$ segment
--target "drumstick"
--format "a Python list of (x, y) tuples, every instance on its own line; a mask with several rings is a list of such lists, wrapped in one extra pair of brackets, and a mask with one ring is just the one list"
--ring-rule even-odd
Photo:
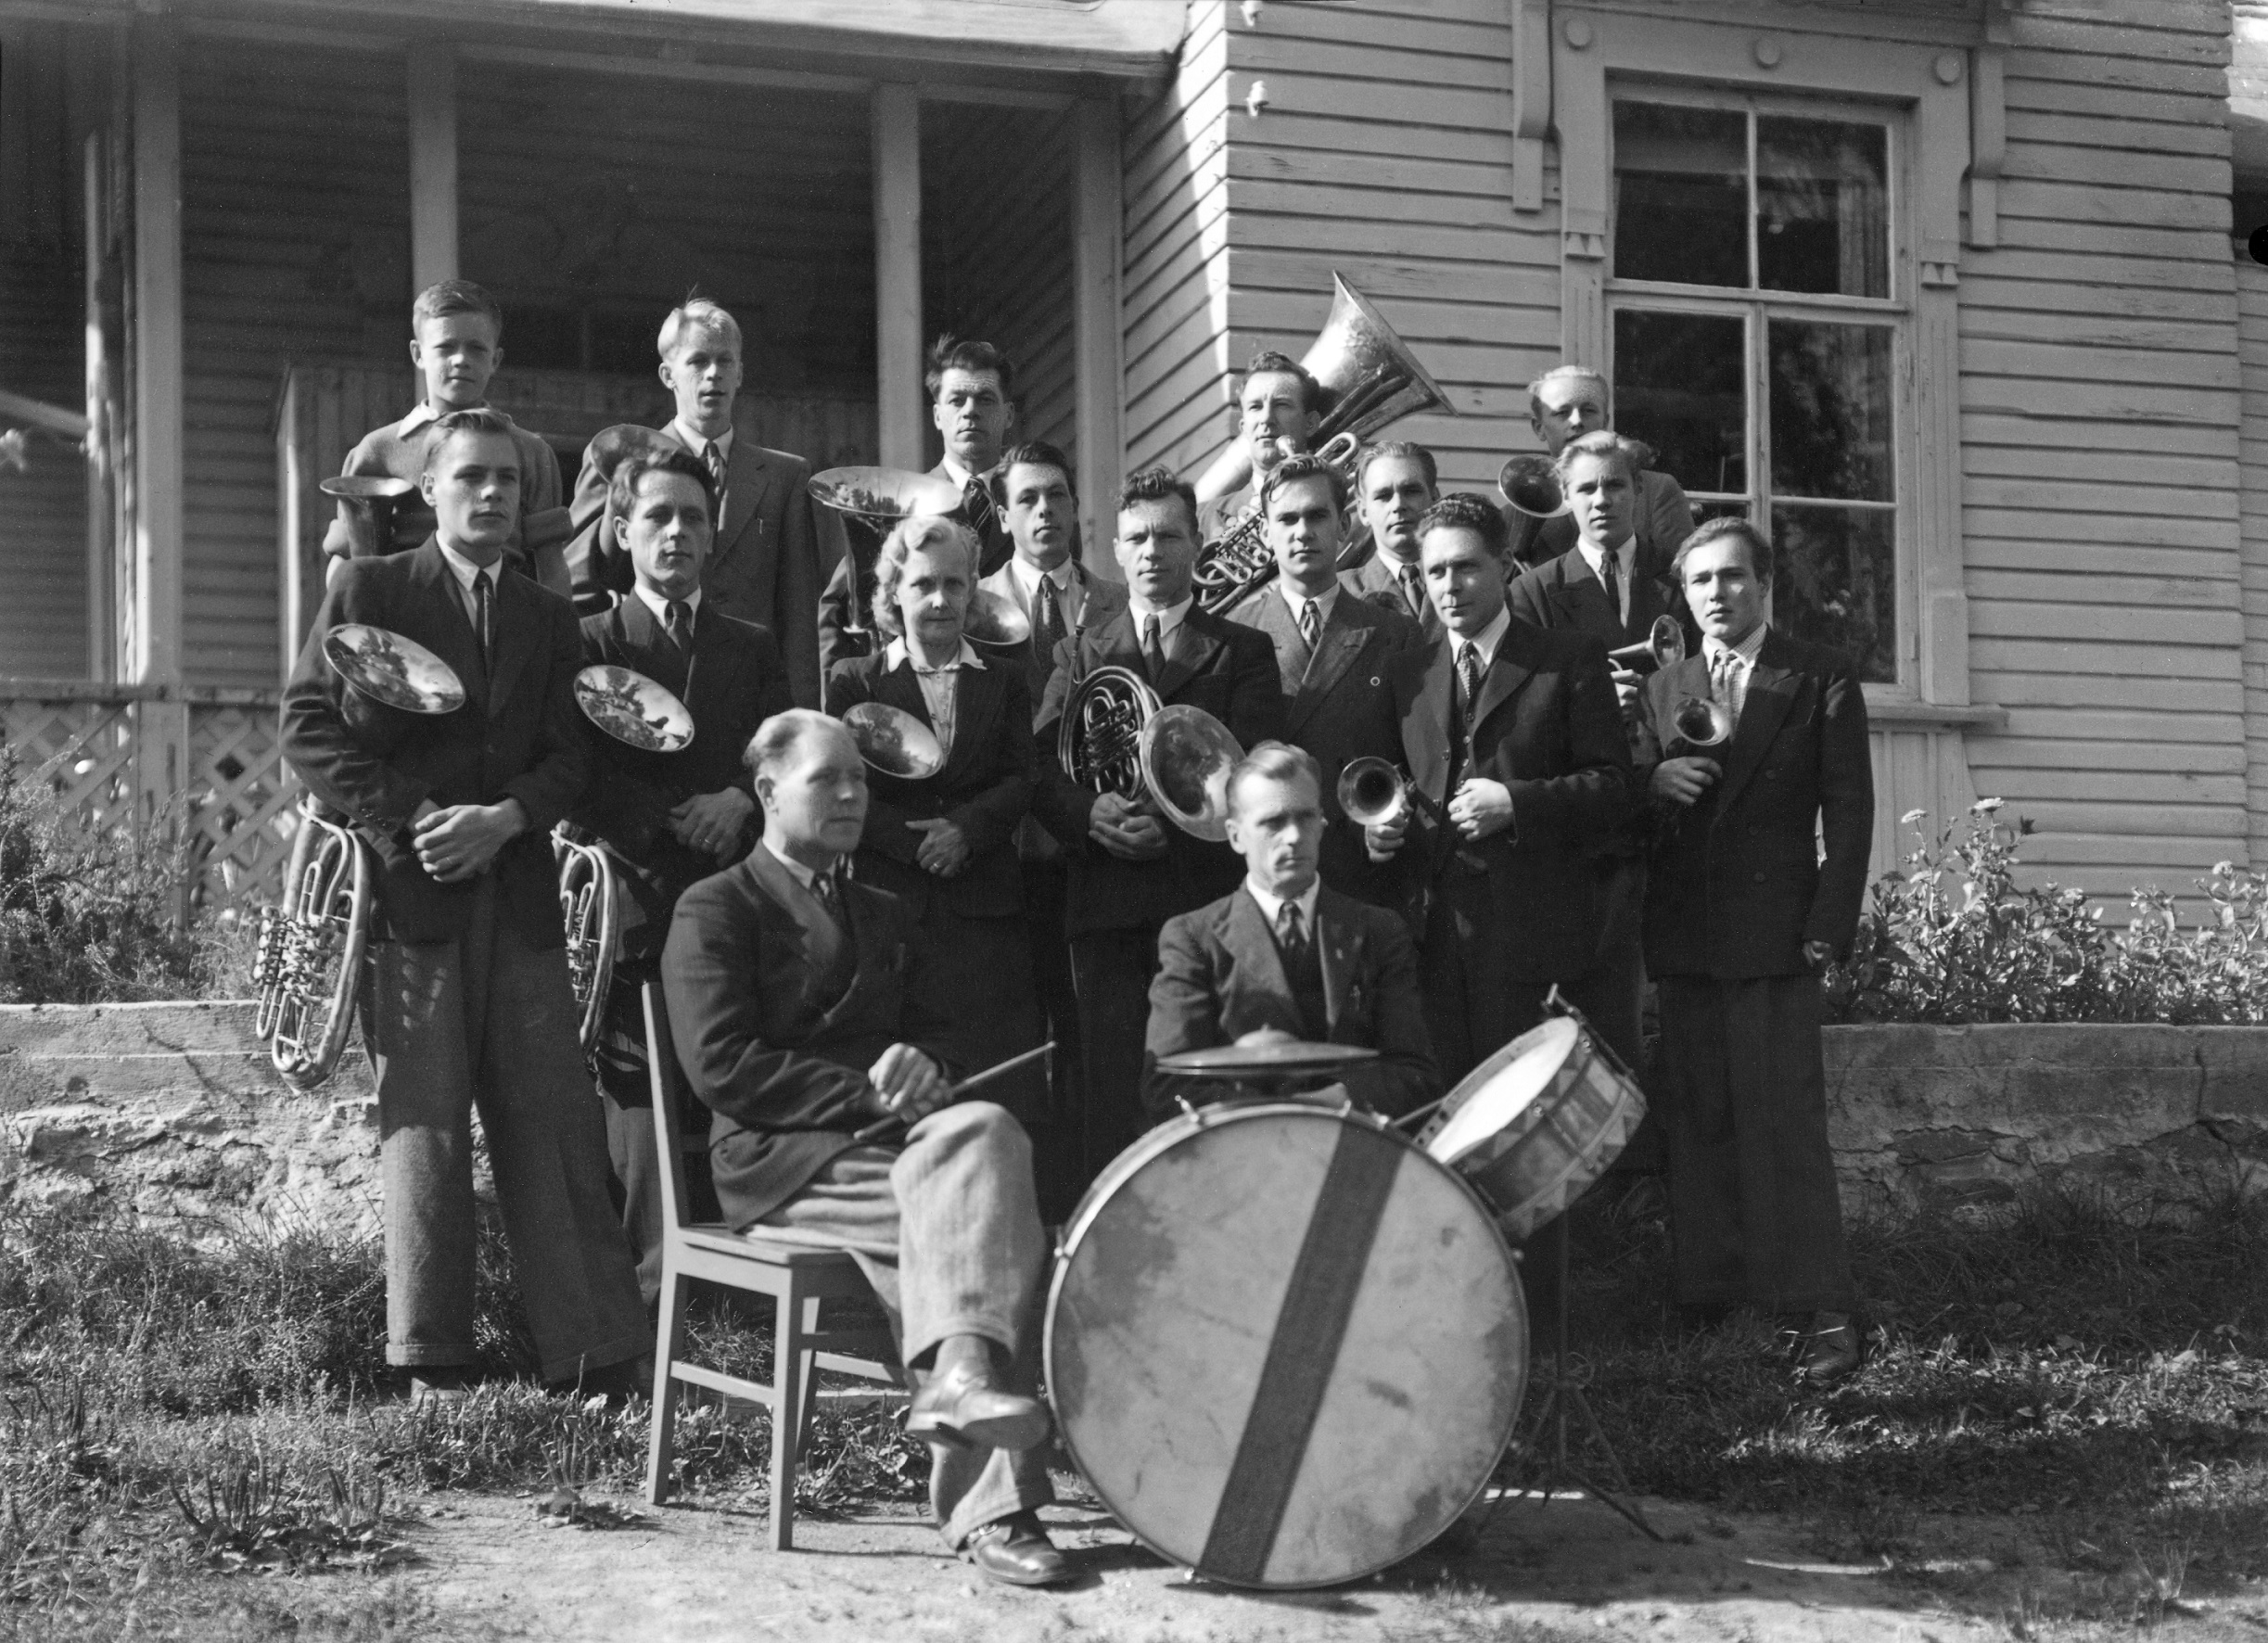
[[(957, 1100), (969, 1091), (998, 1078), (1052, 1051), (1056, 1046), (1051, 1038), (1041, 1045), (987, 1068), (951, 1087), (949, 1092), (949, 1101)], [(852, 1139), (855, 1142), (867, 1143), (880, 1139), (895, 1127), (905, 1127), (908, 1122), (900, 1114), (892, 1114), (855, 1132)]]

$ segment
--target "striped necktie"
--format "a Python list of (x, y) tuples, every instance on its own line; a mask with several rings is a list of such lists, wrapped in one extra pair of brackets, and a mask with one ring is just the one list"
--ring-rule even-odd
[(708, 440), (702, 455), (711, 478), (716, 499), (714, 532), (721, 533), (725, 517), (728, 467), (724, 453), (717, 440)]

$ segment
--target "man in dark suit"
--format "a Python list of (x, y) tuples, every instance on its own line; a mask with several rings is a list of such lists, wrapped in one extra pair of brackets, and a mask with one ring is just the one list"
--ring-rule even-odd
[[(923, 952), (913, 915), (898, 898), (840, 873), (864, 830), (868, 779), (855, 743), (840, 723), (795, 709), (766, 721), (748, 749), (764, 821), (763, 838), (738, 865), (696, 884), (682, 897), (663, 959), (664, 984), (679, 1056), (694, 1090), (717, 1114), (711, 1165), (724, 1215), (735, 1229), (847, 1250), (860, 1265), (887, 1313), (916, 1389), (906, 1429), (932, 1445), (931, 1505), (946, 1540), (995, 1581), (1049, 1585), (1071, 1573), (1033, 1514), (1052, 1498), (1042, 1451), (1049, 1416), (1036, 1397), (1040, 1290), (1048, 1254), (1032, 1191), (1028, 1141), (1006, 1111), (984, 1101), (948, 1105), (946, 1022), (924, 1005), (926, 966), (950, 960)], [(857, 1132), (882, 1117), (910, 1126), (897, 1139), (862, 1142)]]
[[(412, 1369), (414, 1400), (461, 1399), (474, 1357), (475, 1219), (470, 1113), (478, 1105), (507, 1236), (545, 1379), (625, 1395), (650, 1385), (651, 1334), (607, 1192), (605, 1123), (579, 1050), (548, 831), (581, 792), (590, 766), (570, 682), (581, 661), (571, 608), (562, 596), (497, 569), (518, 516), (518, 450), (503, 419), (476, 409), (438, 422), (422, 484), (437, 535), (412, 553), (347, 561), (328, 592), (284, 694), (282, 727), (286, 758), (318, 799), (348, 818), (379, 860), (374, 975), (363, 997), (377, 1069), (388, 1268), (388, 1359)], [(467, 698), (452, 711), (425, 716), (357, 694), (325, 659), (325, 640), (344, 624), (374, 626), (426, 647), (455, 671)]]
[(1437, 645), (1399, 657), (1391, 673), (1414, 805), (1366, 831), (1373, 858), (1395, 860), (1421, 944), (1421, 970), (1436, 1054), (1449, 1084), (1536, 1022), (1553, 984), (1587, 1013), (1598, 1004), (1607, 875), (1591, 847), (1632, 813), (1630, 751), (1600, 645), (1586, 635), (1539, 630), (1511, 617), (1505, 605), (1510, 535), (1500, 512), (1478, 495), (1450, 494), (1427, 512), (1420, 528), (1426, 580), (1446, 630)]
[(1409, 441), (1389, 441), (1368, 447), (1358, 459), (1354, 494), (1374, 549), (1370, 557), (1341, 576), (1342, 585), (1362, 598), (1415, 622), (1427, 641), (1437, 639), (1441, 630), (1439, 617), (1425, 591), (1417, 534), (1418, 521), (1438, 498), (1437, 465), (1431, 451)]
[[(637, 579), (631, 598), (581, 622), (583, 660), (624, 668), (656, 681), (684, 703), (696, 732), (690, 745), (669, 752), (633, 747), (586, 722), (593, 778), (568, 821), (607, 845), (617, 861), (620, 901), (616, 962), (595, 1062), (622, 1216), (649, 1308), (660, 1292), (662, 1204), (640, 991), (656, 974), (676, 899), (688, 885), (743, 855), (750, 843), (757, 805), (740, 753), (761, 721), (793, 704), (776, 645), (768, 630), (705, 607), (700, 581), (710, 541), (711, 478), (704, 465), (682, 450), (633, 453), (617, 468), (608, 510)], [(707, 1131), (704, 1108), (685, 1119), (696, 1135)], [(706, 1191), (705, 1172), (696, 1172), (695, 1192)]]
[[(1023, 665), (1032, 706), (1043, 700), (1059, 645), (1075, 631), (1105, 626), (1127, 607), (1125, 584), (1089, 570), (1082, 559), (1074, 469), (1066, 453), (1046, 441), (1028, 441), (1011, 448), (994, 472), (995, 499), (1015, 545), (1012, 558), (980, 584), (985, 592), (1015, 606), (1031, 624), (1031, 639), (1014, 656)], [(1050, 1103), (1046, 1121), (1033, 1127), (1042, 1213), (1052, 1224), (1067, 1217), (1084, 1187), (1083, 1058), (1077, 997), (1066, 938), (1067, 864), (1063, 847), (1035, 815), (1027, 815), (1015, 834), (1023, 882), (1025, 917), (1035, 989), (1055, 1050), (1050, 1060)], [(1051, 761), (1053, 750), (1042, 748), (1038, 758)]]
[[(1569, 441), (1612, 427), (1611, 388), (1603, 375), (1586, 366), (1560, 365), (1535, 380), (1529, 387), (1531, 427), (1555, 463)], [(1676, 479), (1667, 473), (1647, 467), (1640, 473), (1634, 500), (1633, 525), (1644, 552), (1666, 558), (1694, 528), (1690, 505)], [(1574, 543), (1576, 532), (1573, 519), (1564, 514), (1542, 521), (1516, 545), (1523, 565), (1542, 565), (1566, 553)]]
[[(1764, 618), (1774, 567), (1770, 541), (1742, 519), (1717, 519), (1689, 536), (1676, 561), (1687, 599), (1704, 633), (1703, 651), (1649, 680), (1645, 695), (1649, 792), (1662, 815), (1645, 911), (1646, 962), (1659, 984), (1663, 1040), (1656, 1083), (1668, 1141), (1676, 1299), (1703, 1318), (1744, 1303), (1797, 1320), (1796, 1369), (1811, 1383), (1829, 1384), (1858, 1369), (1860, 1339), (1826, 1120), (1820, 971), (1847, 949), (1856, 927), (1871, 845), (1874, 797), (1863, 686), (1844, 656), (1778, 632)], [(1693, 702), (1714, 702), (1733, 727), (1727, 743), (1697, 747), (1678, 711)]]
[(1216, 541), (1237, 525), (1257, 503), (1259, 490), (1268, 473), (1283, 459), (1308, 451), (1325, 410), (1324, 390), (1304, 365), (1283, 353), (1268, 350), (1253, 355), (1238, 392), (1236, 429), (1247, 466), (1245, 482), (1240, 488), (1204, 503), (1199, 510), (1199, 541)]
[[(1014, 545), (1001, 514), (994, 482), (1015, 414), (1013, 394), (1014, 366), (1008, 356), (990, 343), (944, 334), (931, 347), (924, 376), (933, 422), (943, 440), (943, 458), (928, 474), (959, 490), (962, 500), (949, 515), (974, 530), (980, 544), (980, 577), (989, 577), (1010, 560)], [(819, 617), (822, 669), (829, 670), (839, 661), (868, 654), (875, 641), (848, 620), (856, 572), (849, 554), (838, 560), (821, 600)]]
[(657, 431), (620, 426), (602, 431), (588, 447), (570, 508), (574, 532), (566, 551), (578, 608), (586, 614), (609, 607), (628, 592), (634, 579), (606, 507), (614, 467), (631, 449), (658, 441), (689, 452), (709, 470), (719, 503), (711, 553), (702, 580), (705, 600), (715, 609), (767, 629), (779, 644), (796, 703), (816, 707), (821, 696), (820, 653), (814, 609), (833, 551), (823, 547), (808, 484), (811, 466), (800, 456), (762, 448), (736, 433), (733, 414), (745, 367), (742, 335), (732, 315), (713, 302), (697, 298), (671, 312), (659, 333), (660, 376), (677, 401), (674, 420)]
[(1399, 764), (1401, 746), (1395, 700), (1385, 678), (1395, 658), (1422, 643), (1414, 623), (1344, 592), (1336, 570), (1348, 496), (1340, 471), (1310, 455), (1295, 455), (1276, 465), (1264, 483), (1260, 504), (1278, 567), (1277, 577), (1229, 612), (1230, 618), (1267, 633), (1274, 649), (1286, 711), (1285, 737), (1312, 755), (1319, 767), (1320, 795), (1327, 823), (1321, 845), (1321, 876), (1335, 891), (1384, 906), (1394, 898), (1392, 875), (1369, 860), (1359, 826), (1349, 824), (1335, 793), (1341, 771), (1350, 759), (1370, 756)]
[[(981, 1070), (1041, 1043), (1014, 834), (1029, 810), (1036, 777), (1029, 696), (1019, 669), (983, 658), (962, 635), (975, 554), (974, 534), (959, 522), (936, 517), (904, 521), (886, 539), (878, 556), (873, 620), (886, 643), (881, 654), (837, 662), (828, 678), (827, 710), (837, 719), (861, 702), (877, 702), (906, 714), (937, 736), (946, 762), (931, 776), (872, 773), (866, 823), (856, 859), (861, 880), (898, 896), (913, 912), (927, 948), (951, 961), (936, 967), (925, 1003), (953, 1024), (949, 1050), (958, 1063)], [(1029, 1124), (1044, 1114), (1044, 1076), (1032, 1068), (996, 1084), (987, 1095)]]
[(1229, 844), (1245, 860), (1245, 881), (1227, 897), (1167, 922), (1160, 939), (1160, 968), (1151, 986), (1144, 1090), (1153, 1120), (1170, 1114), (1177, 1096), (1197, 1104), (1224, 1092), (1157, 1074), (1158, 1058), (1217, 1046), (1291, 1039), (1357, 1046), (1378, 1051), (1378, 1059), (1355, 1064), (1337, 1079), (1350, 1096), (1384, 1115), (1399, 1115), (1440, 1093), (1420, 995), (1415, 955), (1408, 931), (1397, 916), (1336, 893), (1318, 876), (1319, 848), (1324, 828), (1318, 763), (1299, 748), (1268, 742), (1246, 755), (1229, 781)]
[(1125, 669), (1148, 682), (1163, 705), (1188, 704), (1222, 721), (1243, 748), (1281, 736), (1283, 710), (1273, 651), (1264, 635), (1202, 612), (1191, 596), (1196, 511), (1191, 488), (1163, 469), (1130, 476), (1120, 490), (1115, 552), (1127, 579), (1128, 607), (1111, 620), (1064, 642), (1038, 715), (1041, 781), (1035, 809), (1065, 848), (1069, 862), (1066, 919), (1086, 1059), (1085, 1173), (1090, 1178), (1142, 1129), (1140, 1086), (1148, 984), (1157, 966), (1157, 936), (1167, 919), (1225, 895), (1238, 881), (1238, 858), (1223, 845), (1199, 839), (1163, 821), (1147, 796), (1090, 791), (1070, 779), (1055, 757), (1058, 726), (1080, 681), (1104, 665)]

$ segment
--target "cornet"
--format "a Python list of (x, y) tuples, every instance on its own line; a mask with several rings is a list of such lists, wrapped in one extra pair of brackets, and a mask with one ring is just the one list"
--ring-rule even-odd
[(1619, 668), (1643, 675), (1669, 668), (1685, 659), (1688, 653), (1683, 630), (1674, 617), (1665, 614), (1656, 617), (1646, 640), (1609, 651), (1610, 660)]
[(1334, 791), (1341, 809), (1349, 822), (1365, 828), (1384, 825), (1408, 814), (1414, 805), (1437, 822), (1446, 822), (1444, 810), (1406, 774), (1387, 759), (1375, 756), (1365, 756), (1350, 760), (1343, 767)]

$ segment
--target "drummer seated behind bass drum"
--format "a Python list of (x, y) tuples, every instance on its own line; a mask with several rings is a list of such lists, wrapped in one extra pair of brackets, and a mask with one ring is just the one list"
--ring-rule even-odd
[(1153, 1122), (1171, 1115), (1178, 1099), (1198, 1104), (1252, 1091), (1241, 1085), (1176, 1077), (1158, 1072), (1160, 1058), (1220, 1046), (1308, 1040), (1375, 1050), (1378, 1055), (1348, 1068), (1326, 1097), (1345, 1096), (1388, 1116), (1408, 1111), (1438, 1094), (1439, 1076), (1421, 1005), (1414, 949), (1401, 919), (1322, 885), (1317, 872), (1323, 820), (1319, 766), (1306, 751), (1269, 740), (1252, 749), (1229, 776), (1227, 836), (1247, 864), (1244, 882), (1229, 896), (1167, 922), (1160, 936), (1160, 967), (1152, 986), (1144, 1065), (1144, 1100)]

